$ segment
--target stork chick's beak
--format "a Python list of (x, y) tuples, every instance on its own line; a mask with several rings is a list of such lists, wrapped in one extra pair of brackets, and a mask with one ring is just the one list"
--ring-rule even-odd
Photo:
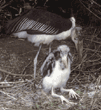
[(62, 62), (64, 63), (65, 67), (68, 67), (67, 58), (67, 54), (65, 54), (62, 58)]

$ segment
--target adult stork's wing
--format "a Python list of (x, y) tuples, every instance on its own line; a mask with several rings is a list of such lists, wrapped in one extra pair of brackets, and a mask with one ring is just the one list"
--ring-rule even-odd
[(65, 31), (69, 30), (73, 25), (72, 21), (70, 20), (72, 19), (67, 19), (60, 16), (54, 13), (52, 13), (42, 8), (35, 8), (33, 9), (32, 9), (26, 13), (25, 13), (20, 16), (9, 22), (6, 29), (6, 33), (9, 34), (16, 33), (22, 31), (27, 31), (28, 34), (43, 34), (41, 33), (48, 34), (57, 34), (62, 32)]

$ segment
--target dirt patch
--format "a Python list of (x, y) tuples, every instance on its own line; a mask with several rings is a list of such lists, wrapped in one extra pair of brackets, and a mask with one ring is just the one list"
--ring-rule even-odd
[[(98, 37), (97, 33), (94, 28), (86, 28), (87, 30), (82, 31), (82, 36), (84, 44), (83, 53), (83, 57), (81, 62), (78, 62), (78, 56), (75, 49), (74, 45), (71, 40), (59, 41), (54, 41), (52, 45), (52, 50), (56, 48), (62, 44), (66, 44), (70, 46), (71, 52), (73, 56), (72, 71), (69, 79), (67, 83), (66, 88), (71, 88), (81, 96), (78, 100), (72, 99), (69, 98), (67, 93), (63, 93), (62, 95), (63, 95), (69, 100), (78, 104), (70, 107), (64, 103), (62, 106), (60, 99), (51, 97), (50, 93), (46, 95), (42, 91), (41, 80), (42, 78), (40, 74), (40, 67), (44, 60), (44, 59), (48, 52), (48, 46), (44, 45), (42, 47), (40, 54), (38, 58), (37, 71), (36, 79), (34, 81), (33, 78), (33, 60), (38, 50), (38, 47), (36, 47), (31, 43), (26, 40), (8, 37), (2, 38), (0, 40), (0, 110), (37, 110), (68, 110), (66, 109), (75, 110), (101, 110), (101, 78), (100, 74), (101, 74), (100, 70), (101, 60), (100, 53), (101, 55), (101, 42), (100, 44), (101, 39)], [(58, 94), (61, 94), (61, 92), (57, 91)]]

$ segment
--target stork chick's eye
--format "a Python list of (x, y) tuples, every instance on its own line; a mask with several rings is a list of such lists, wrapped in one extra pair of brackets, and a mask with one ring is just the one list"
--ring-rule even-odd
[(54, 54), (55, 58), (55, 60), (58, 60), (60, 57), (60, 51), (56, 51)]

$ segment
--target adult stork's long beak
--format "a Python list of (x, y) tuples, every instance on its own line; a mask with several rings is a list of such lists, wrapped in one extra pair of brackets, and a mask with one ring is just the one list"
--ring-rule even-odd
[(73, 28), (73, 29), (71, 33), (71, 37), (73, 41), (75, 44), (76, 49), (78, 53), (79, 59), (80, 62), (82, 58), (83, 44), (83, 40), (80, 40), (81, 35), (80, 31), (83, 29), (80, 27), (77, 27)]
[(82, 58), (83, 46), (83, 40), (78, 40), (77, 44), (76, 42), (75, 45), (76, 49), (78, 53), (79, 60), (80, 62)]

